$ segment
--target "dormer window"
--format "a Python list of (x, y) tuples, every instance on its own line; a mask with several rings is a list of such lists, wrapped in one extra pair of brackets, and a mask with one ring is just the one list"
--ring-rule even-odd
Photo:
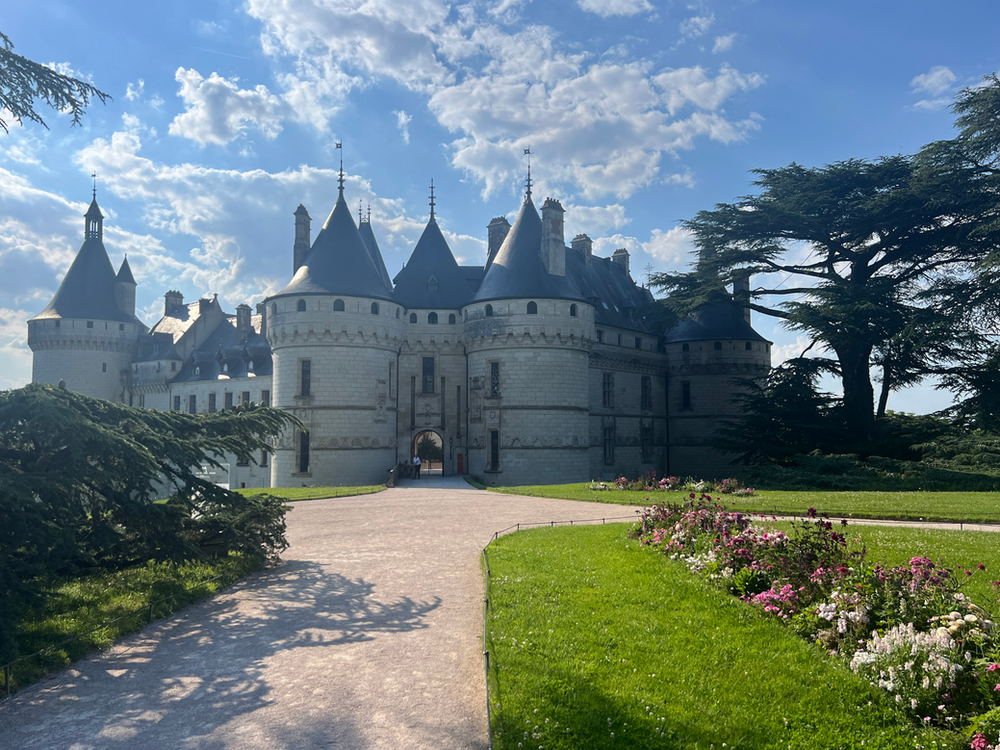
[(428, 280), (427, 284), (429, 292), (436, 292), (438, 289), (438, 281), (435, 276), (431, 276)]

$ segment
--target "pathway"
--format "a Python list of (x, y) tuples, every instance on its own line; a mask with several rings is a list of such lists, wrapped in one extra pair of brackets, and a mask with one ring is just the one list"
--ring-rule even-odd
[(481, 642), (483, 588), (478, 553), (494, 532), (516, 523), (629, 516), (633, 508), (475, 491), (459, 478), (430, 477), (373, 495), (298, 503), (288, 515), (289, 547), (281, 564), (123, 640), (113, 649), (80, 662), (0, 704), (0, 749), (93, 750), (100, 748), (313, 750), (487, 748)]

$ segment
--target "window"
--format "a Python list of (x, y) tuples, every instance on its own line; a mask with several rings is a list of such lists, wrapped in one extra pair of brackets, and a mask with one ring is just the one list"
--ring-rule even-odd
[(417, 323), (417, 317), (416, 313), (411, 313), (409, 317), (409, 321), (412, 325), (413, 324)]
[(642, 350), (642, 338), (640, 337), (635, 337), (634, 342), (634, 348), (638, 350)]
[(123, 324), (119, 324), (119, 331), (121, 332), (125, 330), (125, 325)]
[(622, 345), (622, 334), (620, 333), (618, 334), (617, 335), (617, 345), (620, 346)]
[(92, 329), (94, 326), (94, 322), (92, 321), (87, 321), (86, 326), (88, 329)]
[(171, 371), (176, 371), (177, 367), (177, 365), (176, 361), (172, 361), (171, 364)]
[(178, 395), (173, 397), (173, 410), (180, 411), (181, 407), (181, 397)]
[(449, 321), (448, 319), (449, 324), (455, 324), (456, 322), (456, 315), (454, 314), (450, 314), (449, 317)]
[(250, 391), (245, 391), (241, 393), (241, 404), (245, 406), (250, 404)]
[(376, 302), (372, 302), (370, 310), (372, 315), (379, 315), (379, 309), (380, 311), (379, 304)]
[(233, 392), (224, 392), (224, 409), (233, 409)]
[(267, 451), (262, 449), (261, 454), (259, 465), (262, 467), (268, 467), (268, 455), (269, 455)]
[(571, 304), (570, 307), (570, 316), (573, 317), (577, 317), (577, 308), (576, 304)]
[(306, 311), (306, 303), (304, 299), (300, 299), (297, 303), (297, 311), (301, 312)]
[(752, 346), (751, 342), (747, 341), (746, 343), (745, 341), (745, 350), (750, 351), (752, 350)]
[(652, 410), (652, 397), (651, 376), (642, 376), (641, 381), (641, 408), (645, 410)]
[(399, 308), (396, 308), (395, 315), (396, 319), (399, 319), (401, 314), (401, 312)]
[(438, 315), (435, 311), (428, 314), (428, 321), (427, 319), (428, 324), (432, 324), (436, 325), (438, 322)]
[(302, 360), (300, 363), (300, 396), (311, 396), (311, 360)]
[(272, 315), (276, 315), (277, 313), (277, 307), (276, 303), (272, 303), (272, 311), (271, 309)]
[(692, 409), (691, 400), (691, 394), (690, 381), (681, 381), (681, 411), (689, 411)]
[(652, 424), (640, 424), (640, 438), (641, 460), (644, 463), (651, 463), (653, 460), (653, 428)]
[(597, 338), (598, 343), (603, 343), (604, 339), (604, 331), (600, 329), (596, 330)]
[(423, 357), (422, 362), (422, 393), (434, 393), (434, 357)]
[(494, 361), (489, 363), (490, 371), (490, 397), (500, 397), (500, 362)]
[(492, 304), (487, 304), (485, 307), (485, 316), (488, 317), (493, 317), (494, 313)]
[(343, 299), (335, 299), (334, 304), (334, 308), (333, 308), (335, 312), (343, 312), (345, 309), (345, 305)]
[(195, 394), (190, 394), (188, 400), (188, 412), (193, 414), (197, 413), (197, 403)]
[(308, 473), (309, 467), (309, 434), (306, 432), (301, 432), (300, 434), (299, 449), (299, 473)]
[(55, 327), (58, 328), (61, 326), (61, 321), (59, 320), (55, 320)]
[(602, 403), (605, 408), (614, 408), (614, 374), (610, 372), (604, 372), (602, 379)]
[(107, 372), (107, 363), (102, 363), (102, 372), (105, 373)]
[(527, 305), (527, 314), (537, 314), (537, 303), (533, 301), (529, 301)]
[(236, 465), (240, 467), (244, 467), (249, 466), (250, 461), (248, 457), (242, 456), (238, 456), (237, 459)]
[(614, 465), (615, 440), (615, 431), (614, 426), (606, 426), (603, 430), (603, 459), (605, 465)]
[(499, 462), (499, 430), (490, 430), (490, 455), (489, 468), (493, 471), (499, 471), (500, 467)]
[(716, 341), (713, 346), (714, 350), (718, 351), (722, 350), (722, 342), (720, 341)]
[(270, 390), (261, 390), (261, 398), (260, 403), (264, 406), (270, 406)]
[(139, 406), (143, 408), (145, 407), (145, 395), (140, 393), (139, 398)]
[(215, 413), (217, 410), (217, 397), (216, 393), (209, 393), (208, 396), (208, 413)]
[(689, 352), (690, 350), (690, 345), (689, 343), (685, 343), (683, 344), (682, 345), (682, 352)]

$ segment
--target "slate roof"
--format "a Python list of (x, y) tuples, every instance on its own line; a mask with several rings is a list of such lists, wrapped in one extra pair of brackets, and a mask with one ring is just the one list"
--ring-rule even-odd
[(136, 284), (135, 280), (126, 256), (125, 256), (115, 279), (120, 282), (127, 283)]
[(479, 288), (471, 301), (482, 301), (515, 298), (551, 298), (581, 300), (585, 298), (569, 276), (558, 276), (549, 274), (544, 266), (540, 252), (542, 232), (541, 218), (529, 197), (524, 203), (511, 229), (486, 272)]
[[(116, 275), (102, 240), (99, 236), (87, 236), (50, 303), (33, 319), (91, 319), (142, 324), (136, 317), (123, 311), (116, 302), (114, 290)], [(95, 199), (87, 213), (88, 217), (101, 215)]]
[(622, 266), (607, 258), (592, 256), (592, 264), (588, 266), (580, 252), (567, 247), (566, 269), (567, 276), (571, 278), (589, 303), (595, 307), (595, 324), (644, 332), (651, 332), (642, 317), (641, 307), (655, 301), (650, 291), (638, 286)]
[(325, 294), (366, 297), (393, 301), (392, 288), (383, 278), (372, 259), (371, 254), (356, 226), (341, 189), (337, 202), (300, 267), (286, 287), (273, 297), (298, 295)]
[(392, 283), (389, 276), (375, 236), (372, 229), (370, 221), (361, 221), (358, 227), (359, 233), (380, 276), (384, 284), (391, 289)]
[(147, 362), (161, 360), (180, 360), (181, 358), (174, 345), (174, 338), (169, 332), (151, 331), (150, 333), (139, 338), (137, 354), (132, 362)]
[[(465, 305), (480, 284), (483, 272), (481, 268), (459, 267), (435, 219), (431, 217), (407, 263), (395, 277), (395, 294), (400, 303), (409, 308), (457, 309)], [(432, 277), (437, 284), (431, 283)]]
[(742, 307), (730, 300), (723, 300), (705, 305), (688, 319), (681, 322), (666, 334), (666, 343), (712, 340), (750, 340), (768, 342), (765, 338), (755, 331), (746, 320)]
[(187, 382), (210, 381), (231, 379), (250, 377), (249, 362), (253, 361), (253, 376), (268, 376), (272, 374), (272, 364), (271, 349), (265, 337), (259, 333), (260, 317), (254, 316), (254, 325), (244, 338), (234, 324), (235, 316), (228, 316), (196, 350), (187, 358), (177, 375), (171, 382)]

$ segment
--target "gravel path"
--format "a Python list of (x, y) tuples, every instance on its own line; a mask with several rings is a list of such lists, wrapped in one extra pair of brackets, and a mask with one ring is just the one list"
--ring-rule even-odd
[(630, 507), (503, 495), (474, 490), (461, 479), (430, 477), (374, 495), (297, 503), (287, 517), (290, 546), (279, 567), (254, 576), (215, 597), (155, 623), (106, 652), (81, 661), (0, 704), (0, 749), (93, 750), (98, 748), (310, 750), (314, 748), (479, 749), (488, 747), (481, 647), (483, 587), (478, 553), (495, 532), (516, 523), (631, 516)]

